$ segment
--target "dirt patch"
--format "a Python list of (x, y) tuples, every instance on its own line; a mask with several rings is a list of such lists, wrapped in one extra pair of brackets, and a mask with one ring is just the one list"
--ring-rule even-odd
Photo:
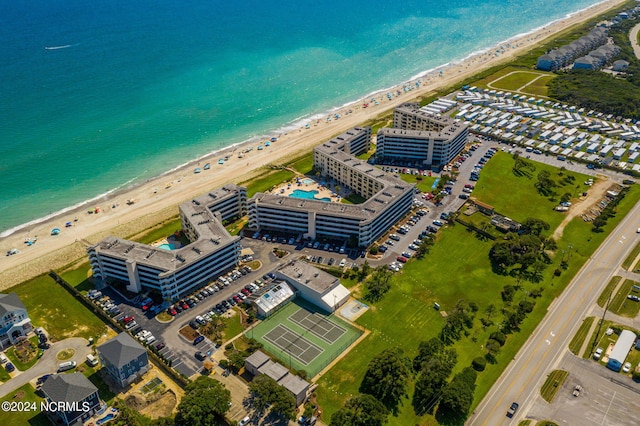
[(201, 335), (200, 334), (200, 333), (189, 326), (188, 325), (179, 330), (180, 334), (189, 340), (192, 341)]
[(144, 408), (140, 412), (145, 415), (153, 419), (155, 418), (166, 417), (171, 416), (174, 409), (177, 405), (177, 400), (176, 396), (173, 391), (169, 390), (161, 394), (158, 399), (150, 403)]
[(600, 177), (597, 181), (587, 192), (587, 196), (580, 199), (573, 204), (566, 215), (564, 219), (554, 232), (553, 237), (557, 242), (562, 236), (564, 229), (573, 218), (581, 215), (586, 212), (596, 203), (604, 197), (612, 182), (606, 177)]

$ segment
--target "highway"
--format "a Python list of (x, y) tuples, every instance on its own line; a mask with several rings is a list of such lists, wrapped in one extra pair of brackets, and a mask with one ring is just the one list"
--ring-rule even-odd
[[(583, 319), (618, 268), (640, 238), (636, 231), (640, 225), (640, 203), (637, 203), (586, 263), (562, 294), (551, 303), (547, 314), (468, 420), (466, 425), (516, 425), (522, 419), (539, 394), (539, 390), (547, 375), (558, 363), (567, 349), (568, 343), (577, 331)], [(520, 403), (520, 409), (512, 419), (506, 418), (506, 411), (513, 401)]]

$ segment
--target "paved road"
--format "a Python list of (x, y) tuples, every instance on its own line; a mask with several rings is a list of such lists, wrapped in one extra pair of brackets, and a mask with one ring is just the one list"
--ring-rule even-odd
[[(548, 372), (555, 368), (566, 349), (568, 343), (579, 327), (581, 322), (619, 266), (640, 238), (640, 234), (636, 233), (640, 216), (640, 202), (629, 213), (586, 263), (561, 296), (552, 303), (548, 313), (478, 407), (468, 421), (468, 425), (497, 425), (516, 424), (528, 410), (528, 406), (533, 403)], [(506, 410), (513, 400), (522, 406), (513, 420), (506, 417)]]
[(87, 354), (91, 353), (91, 349), (86, 339), (82, 338), (70, 338), (51, 344), (50, 348), (46, 350), (43, 355), (33, 367), (26, 371), (17, 373), (13, 378), (0, 386), (0, 398), (14, 391), (29, 382), (45, 374), (56, 373), (60, 361), (56, 359), (56, 355), (61, 351), (65, 349), (74, 349), (76, 354), (68, 361), (74, 361), (79, 365), (85, 361)]

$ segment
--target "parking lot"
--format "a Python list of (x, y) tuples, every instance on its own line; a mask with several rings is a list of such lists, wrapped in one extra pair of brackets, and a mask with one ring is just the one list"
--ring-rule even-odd
[[(553, 402), (549, 404), (538, 398), (527, 414), (527, 418), (552, 420), (559, 424), (578, 424), (586, 426), (596, 425), (619, 426), (630, 426), (638, 424), (637, 413), (640, 413), (640, 384), (633, 382), (629, 377), (610, 371), (603, 366), (588, 359), (581, 359), (567, 352), (558, 368), (569, 371), (569, 375)], [(578, 396), (573, 396), (573, 389), (579, 384), (583, 389)]]

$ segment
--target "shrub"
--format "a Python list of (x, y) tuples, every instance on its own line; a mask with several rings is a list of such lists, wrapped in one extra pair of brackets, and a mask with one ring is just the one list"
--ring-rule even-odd
[(490, 335), (490, 339), (492, 339), (496, 341), (501, 345), (499, 346), (504, 346), (505, 342), (506, 342), (506, 338), (505, 334), (499, 331), (496, 331)]
[(474, 370), (480, 372), (485, 370), (487, 361), (484, 357), (476, 357), (472, 362), (472, 366)]

